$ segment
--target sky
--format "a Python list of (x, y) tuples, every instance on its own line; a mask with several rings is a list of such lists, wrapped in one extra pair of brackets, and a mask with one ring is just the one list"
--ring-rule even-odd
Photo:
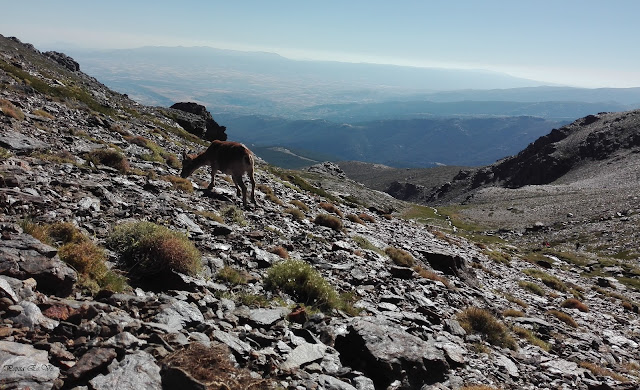
[(441, 68), (483, 69), (556, 84), (594, 88), (601, 87), (640, 87), (640, 53), (638, 49), (640, 4), (638, 0), (413, 0), (332, 0), (314, 1), (294, 0), (200, 1), (130, 0), (90, 1), (60, 0), (54, 1), (0, 0), (3, 15), (0, 27), (0, 34), (15, 37), (32, 44), (38, 49), (63, 51), (69, 47), (98, 49), (131, 48), (146, 46), (207, 46), (224, 49), (273, 52), (292, 59), (365, 62)]

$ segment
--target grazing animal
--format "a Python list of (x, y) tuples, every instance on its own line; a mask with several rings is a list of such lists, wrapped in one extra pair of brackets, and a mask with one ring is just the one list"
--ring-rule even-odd
[(215, 175), (218, 170), (232, 177), (238, 196), (242, 193), (243, 204), (246, 209), (247, 205), (247, 188), (243, 181), (243, 176), (246, 172), (252, 185), (251, 192), (251, 200), (256, 205), (255, 194), (254, 161), (253, 153), (244, 145), (240, 143), (234, 142), (214, 140), (205, 152), (197, 154), (187, 154), (183, 151), (183, 156), (181, 177), (186, 178), (192, 174), (195, 170), (207, 164), (211, 165), (211, 181), (208, 187), (209, 191), (214, 188)]

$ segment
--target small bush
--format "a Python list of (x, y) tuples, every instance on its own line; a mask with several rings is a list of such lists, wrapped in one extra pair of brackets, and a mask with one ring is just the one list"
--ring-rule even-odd
[(340, 307), (340, 301), (339, 296), (335, 289), (309, 264), (301, 260), (285, 260), (270, 267), (267, 273), (265, 281), (266, 288), (273, 290), (280, 290), (290, 295), (300, 303), (312, 305), (324, 310), (336, 308)]
[(308, 206), (303, 202), (299, 200), (296, 199), (289, 202), (295, 206), (299, 209), (304, 212), (308, 212), (310, 210)]
[(562, 302), (561, 307), (566, 308), (572, 308), (577, 309), (582, 312), (589, 312), (589, 310), (587, 306), (583, 303), (577, 299), (573, 298), (569, 298)]
[(337, 215), (342, 218), (343, 217), (343, 213), (338, 209), (338, 207), (333, 204), (325, 202), (321, 202), (320, 204), (319, 202), (319, 207), (330, 213), (336, 214)]
[(400, 266), (407, 267), (411, 267), (415, 265), (415, 260), (413, 256), (408, 252), (404, 250), (398, 248), (392, 247), (386, 247), (385, 252), (392, 260), (395, 264)]
[(501, 347), (505, 347), (514, 350), (518, 347), (513, 337), (509, 333), (507, 328), (490, 313), (486, 310), (474, 307), (470, 307), (458, 314), (457, 318), (461, 326), (469, 333), (477, 333), (483, 335), (490, 344)]
[(129, 273), (131, 277), (138, 280), (156, 275), (166, 275), (173, 270), (190, 275), (196, 275), (200, 270), (202, 266), (200, 253), (185, 235), (172, 231), (165, 227), (149, 222), (134, 222), (120, 225), (115, 228), (107, 240), (109, 247), (121, 255), (121, 259), (129, 268)]
[(372, 223), (375, 223), (376, 221), (374, 217), (368, 214), (364, 213), (361, 213), (358, 215), (361, 220)]
[(314, 220), (315, 224), (327, 227), (337, 231), (339, 231), (343, 229), (342, 221), (338, 218), (334, 216), (327, 214), (318, 214)]
[(235, 285), (247, 284), (248, 278), (244, 274), (237, 270), (229, 266), (225, 266), (220, 270), (216, 276), (218, 280), (224, 281), (230, 284)]
[(165, 175), (160, 177), (160, 179), (171, 183), (174, 189), (183, 191), (191, 194), (194, 190), (191, 181), (187, 179), (172, 175)]
[(364, 222), (358, 215), (354, 214), (348, 214), (347, 217), (351, 222), (360, 224), (364, 225), (365, 224)]
[(545, 289), (540, 286), (532, 282), (524, 281), (519, 281), (518, 283), (520, 287), (537, 295), (541, 296), (545, 296), (546, 294)]
[(561, 321), (570, 326), (574, 328), (577, 328), (578, 326), (577, 322), (568, 314), (565, 313), (557, 310), (549, 310), (546, 314), (552, 315)]
[(128, 162), (126, 158), (118, 151), (114, 149), (97, 149), (90, 152), (86, 155), (86, 159), (92, 162), (96, 165), (105, 165), (116, 169), (122, 173), (127, 173), (130, 167)]

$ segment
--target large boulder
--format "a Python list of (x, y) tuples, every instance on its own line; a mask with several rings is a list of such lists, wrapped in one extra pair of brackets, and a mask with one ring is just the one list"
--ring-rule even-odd
[(15, 389), (51, 389), (60, 373), (60, 369), (49, 362), (48, 353), (45, 351), (37, 349), (30, 345), (8, 341), (0, 341), (0, 388)]
[(66, 54), (54, 51), (43, 52), (44, 56), (45, 55), (71, 71), (76, 72), (80, 70), (80, 66), (78, 62), (76, 62), (73, 58), (66, 55)]
[(396, 380), (401, 380), (401, 389), (418, 389), (424, 384), (432, 384), (443, 380), (448, 369), (449, 365), (443, 351), (437, 348), (434, 342), (428, 342), (382, 320), (357, 318), (350, 323), (345, 334), (337, 337), (335, 343), (335, 348), (339, 351), (343, 365), (362, 372), (374, 381), (376, 388), (385, 389)]
[(42, 293), (64, 297), (70, 295), (77, 280), (76, 272), (58, 258), (56, 249), (43, 243), (29, 235), (24, 233), (12, 233), (4, 231), (0, 240), (0, 275), (4, 275), (21, 280), (32, 278), (37, 282), (37, 289)]
[(226, 126), (220, 126), (213, 118), (210, 112), (202, 105), (192, 102), (180, 102), (172, 105), (170, 115), (177, 123), (190, 133), (209, 141), (218, 140), (224, 141), (227, 139)]

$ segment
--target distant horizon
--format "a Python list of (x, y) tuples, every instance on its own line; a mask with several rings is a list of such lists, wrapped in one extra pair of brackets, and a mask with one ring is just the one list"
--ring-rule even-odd
[(185, 0), (179, 3), (162, 0), (91, 2), (68, 0), (61, 2), (34, 0), (27, 2), (7, 2), (3, 7), (4, 19), (1, 34), (15, 36), (40, 48), (60, 48), (60, 44), (97, 49), (121, 49), (145, 46), (205, 46), (214, 48), (275, 53), (290, 59), (382, 64), (428, 68), (461, 69), (480, 69), (547, 83), (586, 88), (621, 88), (640, 87), (640, 51), (634, 50), (640, 30), (636, 19), (640, 11), (640, 1), (620, 0), (605, 4), (596, 0), (542, 0), (535, 2), (516, 2), (509, 0), (456, 0), (448, 2), (357, 0), (347, 2), (330, 0), (320, 3), (285, 0), (270, 2), (247, 0), (240, 2), (208, 2)]

